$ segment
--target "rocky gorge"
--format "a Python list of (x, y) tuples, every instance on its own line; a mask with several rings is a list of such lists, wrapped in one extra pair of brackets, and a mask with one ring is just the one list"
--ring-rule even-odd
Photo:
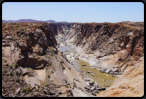
[[(135, 22), (107, 23), (62, 23), (54, 24), (56, 23), (35, 22), (31, 22), (27, 23), (23, 22), (24, 23), (2, 23), (2, 93), (3, 97), (95, 97), (95, 96), (99, 97), (130, 96), (136, 96), (140, 97), (144, 95), (144, 24), (139, 22)], [(94, 77), (102, 75), (103, 74), (96, 74), (97, 71), (111, 77), (116, 78), (110, 86), (108, 85), (103, 86), (102, 87), (100, 83), (93, 81), (81, 73), (84, 72), (93, 76)], [(84, 71), (80, 69), (76, 69), (73, 65), (74, 63), (69, 58), (73, 58), (76, 60), (82, 60), (88, 62), (89, 64), (96, 72)], [(66, 46), (67, 51), (60, 51), (61, 46)], [(103, 79), (102, 83), (107, 81), (107, 79)], [(87, 67), (84, 63), (82, 67)]]

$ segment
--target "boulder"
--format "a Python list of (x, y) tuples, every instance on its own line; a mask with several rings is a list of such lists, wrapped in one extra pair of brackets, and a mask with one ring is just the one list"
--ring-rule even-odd
[(49, 93), (51, 95), (55, 95), (55, 90), (50, 90)]
[(21, 74), (24, 76), (25, 74), (29, 73), (28, 69), (26, 68), (20, 67)]
[(10, 36), (6, 36), (6, 39), (12, 40), (12, 37)]
[(96, 82), (94, 82), (94, 85), (97, 87), (100, 85)]
[(92, 86), (90, 90), (92, 91), (96, 89), (96, 86)]
[(16, 95), (19, 94), (19, 93), (21, 89), (22, 88), (18, 88), (15, 92)]
[(106, 90), (106, 88), (104, 87), (100, 87), (102, 88), (97, 88), (97, 90)]
[(95, 83), (93, 82), (89, 82), (90, 85), (93, 85)]

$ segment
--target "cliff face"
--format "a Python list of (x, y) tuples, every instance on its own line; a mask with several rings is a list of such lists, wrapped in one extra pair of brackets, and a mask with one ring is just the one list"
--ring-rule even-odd
[[(122, 23), (113, 24), (111, 23), (106, 23), (104, 24), (74, 24), (68, 33), (66, 37), (67, 39), (71, 39), (73, 37), (77, 36), (76, 40), (74, 42), (75, 45), (78, 46), (82, 46), (83, 50), (84, 48), (87, 53), (93, 53), (97, 50), (99, 50), (101, 52), (108, 54), (112, 54), (115, 52), (113, 51), (125, 50), (127, 51), (129, 55), (133, 57), (133, 60), (137, 60), (141, 57), (143, 56), (144, 46), (144, 30), (143, 26), (134, 26), (130, 24)], [(143, 24), (142, 22), (141, 24)]]
[[(73, 96), (84, 96), (82, 95), (90, 96), (84, 91), (84, 87), (87, 85), (80, 74), (61, 56), (56, 47), (57, 43), (53, 33), (51, 29), (49, 28), (47, 23), (3, 23), (2, 26), (2, 83), (2, 95), (5, 97), (53, 97), (64, 96), (68, 97)], [(75, 90), (74, 91), (74, 86), (76, 86)], [(81, 93), (76, 93), (79, 92)]]
[[(117, 62), (130, 61), (136, 61), (141, 57), (144, 55), (144, 32), (143, 23), (121, 23), (99, 23), (82, 24), (76, 23), (75, 25), (74, 23), (66, 36), (67, 40), (72, 41), (75, 46), (76, 44), (76, 47), (81, 47), (84, 51), (84, 53), (89, 54), (94, 54), (98, 59), (98, 57), (114, 55), (114, 54), (118, 54), (119, 58)], [(121, 54), (123, 53), (124, 55)], [(132, 25), (134, 24), (134, 26)], [(122, 52), (123, 51), (125, 52)]]
[[(59, 23), (55, 24), (37, 23), (3, 23), (2, 26), (2, 90), (3, 96), (11, 97), (16, 96), (24, 96), (25, 93), (29, 93), (25, 96), (47, 96), (93, 96), (85, 91), (85, 87), (87, 87), (87, 85), (80, 73), (75, 70), (62, 56), (58, 51), (56, 47), (57, 43), (55, 37), (55, 36), (60, 34), (64, 34), (64, 31), (68, 30), (66, 37), (66, 43), (69, 45), (74, 45), (78, 53), (76, 56), (90, 63), (94, 67), (99, 69), (103, 72), (114, 74), (120, 76), (114, 83), (111, 87), (104, 92), (101, 93), (97, 96), (143, 96), (144, 91), (140, 89), (144, 89), (144, 23), (138, 22), (134, 23), (126, 22), (122, 22), (120, 23), (84, 23), (86, 24), (79, 23), (67, 24)], [(30, 88), (29, 92), (26, 88)], [(14, 90), (15, 87), (18, 90)], [(40, 89), (37, 87), (41, 86)], [(43, 83), (41, 85), (41, 80)], [(37, 91), (40, 90), (40, 92)]]
[[(126, 93), (122, 93), (121, 89), (119, 89), (120, 90), (117, 95), (111, 95), (108, 93), (114, 94), (114, 91), (118, 90), (119, 87), (123, 85), (124, 89), (126, 90), (130, 90), (129, 88), (132, 90), (137, 87), (137, 89), (142, 88), (144, 88), (144, 83), (143, 77), (144, 77), (143, 73), (144, 69), (143, 65), (144, 49), (144, 23), (140, 22), (122, 22), (118, 23), (84, 23), (86, 24), (78, 23), (72, 24), (72, 25), (66, 36), (67, 41), (68, 45), (74, 45), (78, 53), (79, 57), (80, 58), (86, 61), (87, 61), (93, 66), (99, 69), (101, 69), (101, 72), (104, 72), (118, 75), (122, 75), (122, 77), (117, 80), (116, 81), (111, 88), (105, 92), (98, 96), (141, 96), (143, 95), (143, 91), (141, 91), (137, 90), (139, 94), (135, 94), (133, 93), (137, 91), (130, 91), (131, 95), (130, 93), (129, 95)], [(128, 81), (130, 84), (132, 80), (134, 84), (133, 86), (132, 83), (130, 87), (126, 87), (127, 86), (124, 81), (125, 81), (130, 78), (124, 78), (125, 76), (123, 75), (135, 75), (137, 74), (142, 79), (137, 79), (139, 78), (133, 76), (131, 81)], [(137, 70), (133, 67), (136, 67), (137, 62), (141, 58), (143, 59), (140, 61), (141, 65), (142, 66), (137, 67), (140, 71), (141, 68), (142, 70), (137, 73), (133, 70)], [(121, 83), (118, 83), (122, 80), (125, 80)], [(136, 82), (139, 80), (141, 83)], [(114, 90), (110, 89), (112, 88), (114, 88)], [(126, 72), (129, 71), (129, 73)]]
[(120, 77), (114, 82), (110, 88), (103, 92), (98, 95), (100, 97), (142, 97), (144, 94), (144, 57), (143, 57), (139, 59), (132, 68), (128, 70)]
[(54, 35), (55, 36), (59, 34), (64, 34), (64, 32), (62, 31), (69, 30), (71, 25), (72, 24), (64, 23), (49, 23), (48, 26), (51, 30)]

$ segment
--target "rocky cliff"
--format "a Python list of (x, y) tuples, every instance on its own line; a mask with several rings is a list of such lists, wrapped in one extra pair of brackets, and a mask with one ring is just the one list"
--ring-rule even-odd
[[(119, 96), (143, 96), (144, 91), (140, 89), (144, 89), (144, 22), (131, 22), (109, 23), (74, 23), (70, 24), (62, 23), (49, 23), (49, 24), (42, 22), (35, 23), (32, 22), (28, 23), (2, 23), (2, 95), (5, 97), (35, 97), (42, 97), (75, 96), (112, 96), (110, 97)], [(77, 53), (74, 54), (75, 57), (86, 61), (92, 66), (96, 69), (106, 73), (115, 74), (119, 77), (114, 83), (114, 84), (105, 91), (97, 95), (94, 92), (88, 93), (88, 91), (97, 91), (96, 85), (88, 87), (82, 75), (77, 71), (75, 69), (62, 54), (58, 51), (57, 46), (56, 36), (61, 34), (61, 35), (65, 36), (67, 45), (72, 47), (76, 49)], [(89, 83), (92, 85), (94, 83)]]
[(49, 28), (47, 23), (43, 23), (39, 22), (37, 23), (3, 23), (2, 26), (2, 95), (5, 97), (59, 97), (64, 96), (68, 97), (75, 96), (93, 96), (84, 91), (84, 87), (87, 86), (83, 78), (67, 61), (67, 60), (62, 57), (60, 53), (56, 47), (57, 43), (53, 33), (55, 32)]
[[(73, 24), (66, 37), (68, 41), (71, 41), (75, 46), (79, 48), (79, 47), (83, 50), (85, 54), (93, 54), (98, 58), (105, 56), (117, 55), (115, 59), (113, 59), (117, 61), (113, 63), (117, 64), (124, 62), (130, 63), (137, 60), (144, 55), (144, 30), (143, 23), (126, 23), (122, 22), (124, 23), (98, 23), (82, 24), (78, 24), (80, 23)], [(122, 65), (118, 66), (122, 68), (124, 65), (125, 64), (120, 64)], [(106, 66), (100, 66), (107, 69), (108, 65)], [(132, 64), (128, 64), (129, 66)], [(112, 65), (113, 66), (115, 64), (112, 64)]]
[(64, 34), (64, 31), (69, 30), (71, 25), (70, 23), (49, 23), (48, 26), (51, 30), (53, 32), (54, 36), (60, 34)]
[[(141, 72), (137, 74), (138, 76), (142, 78), (140, 79), (141, 85), (137, 82), (135, 82), (139, 79), (135, 77), (131, 78), (133, 82), (135, 85), (133, 86), (131, 83), (131, 87), (126, 87), (125, 89), (129, 90), (129, 88), (135, 88), (135, 87), (140, 88), (144, 88), (143, 81), (143, 73), (144, 69), (143, 65), (144, 49), (144, 23), (142, 22), (122, 22), (118, 23), (76, 23), (72, 24), (72, 25), (66, 36), (66, 43), (76, 49), (78, 53), (75, 56), (90, 63), (90, 65), (99, 70), (102, 72), (110, 73), (111, 74), (115, 74), (122, 77), (113, 84), (115, 90), (113, 91), (109, 90), (108, 89), (105, 93), (109, 92), (114, 93), (114, 91), (119, 88), (114, 86), (122, 86), (122, 85), (122, 83), (125, 88), (126, 85), (123, 84), (126, 82), (120, 83), (119, 82), (124, 79), (124, 74), (125, 76), (127, 71), (129, 71), (129, 75), (136, 75), (136, 72), (130, 72), (136, 68), (133, 68), (137, 66), (134, 65), (139, 63), (136, 62), (141, 58), (142, 58), (141, 62), (141, 66), (137, 67), (138, 69), (142, 69), (143, 70), (138, 72)], [(130, 92), (131, 94), (122, 93), (117, 95), (114, 96), (140, 96), (142, 96), (144, 92), (139, 90), (137, 95), (133, 93), (135, 92), (134, 91)], [(104, 95), (104, 91), (100, 96), (113, 96), (115, 95)], [(127, 81), (130, 83), (132, 82)], [(125, 80), (127, 79), (126, 77)]]

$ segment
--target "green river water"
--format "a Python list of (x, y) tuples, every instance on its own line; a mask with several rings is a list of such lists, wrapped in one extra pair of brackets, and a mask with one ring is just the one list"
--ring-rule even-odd
[[(81, 72), (84, 76), (91, 79), (91, 81), (93, 81), (99, 83), (99, 85), (104, 87), (105, 85), (109, 85), (105, 87), (107, 87), (111, 85), (113, 84), (113, 82), (117, 77), (118, 76), (114, 75), (116, 77), (112, 77), (112, 75), (111, 74), (103, 73), (96, 69), (92, 68), (92, 66), (90, 66), (88, 62), (84, 61), (79, 59), (80, 60), (72, 59), (68, 59), (68, 60), (73, 62), (73, 65), (78, 71), (79, 69), (84, 72)], [(67, 50), (72, 50), (70, 51), (74, 50), (70, 47), (68, 46), (60, 46), (60, 50), (61, 52), (65, 52)], [(85, 73), (85, 71), (92, 71), (90, 72), (95, 73), (96, 76), (94, 76), (89, 73)], [(82, 65), (86, 65), (87, 66), (82, 66)]]

